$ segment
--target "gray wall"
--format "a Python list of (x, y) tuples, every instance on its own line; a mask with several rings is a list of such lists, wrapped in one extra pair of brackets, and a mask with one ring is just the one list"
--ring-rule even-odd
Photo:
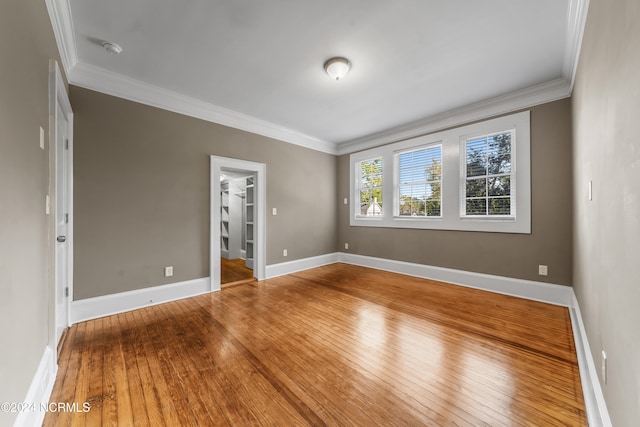
[[(349, 227), (349, 206), (339, 204), (339, 247), (344, 249), (344, 243), (348, 243), (350, 253), (509, 277), (571, 285), (572, 277), (571, 259), (572, 252), (571, 125), (571, 103), (567, 99), (531, 108), (532, 223), (531, 235), (520, 234), (358, 227)], [(349, 196), (349, 155), (342, 155), (338, 163), (338, 195), (340, 199)], [(550, 274), (546, 277), (538, 276), (538, 264), (548, 265)]]
[[(640, 422), (640, 123), (640, 5), (637, 0), (617, 1), (591, 0), (573, 96), (575, 217), (574, 286), (585, 323), (592, 353), (600, 376), (601, 350), (606, 350), (608, 358), (608, 384), (600, 380), (614, 426), (637, 426)], [(588, 200), (588, 181), (593, 181), (593, 201)]]
[[(44, 1), (3, 0), (0, 16), (0, 142), (0, 286), (0, 324), (2, 328), (0, 359), (0, 402), (22, 402), (46, 347), (48, 339), (49, 325), (53, 320), (50, 314), (51, 286), (48, 271), (49, 248), (48, 235), (50, 217), (45, 215), (45, 199), (49, 184), (49, 150), (39, 149), (39, 127), (42, 126), (48, 136), (48, 81), (49, 59), (59, 57)], [(0, 412), (0, 426), (12, 425), (17, 414)]]
[[(70, 95), (75, 114), (74, 139), (74, 192), (75, 238), (74, 299), (81, 299), (209, 276), (210, 154), (266, 163), (267, 174), (267, 265), (335, 252), (337, 248), (336, 234), (336, 157), (253, 134), (72, 86)], [(174, 277), (164, 278), (163, 267), (174, 266)], [(278, 209), (278, 216), (269, 215), (273, 206)], [(288, 257), (282, 257), (283, 248), (288, 250)]]

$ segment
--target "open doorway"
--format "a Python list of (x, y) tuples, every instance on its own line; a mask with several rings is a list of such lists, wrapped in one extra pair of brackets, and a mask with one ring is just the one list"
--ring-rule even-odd
[(263, 280), (265, 276), (266, 247), (265, 236), (265, 176), (266, 168), (265, 164), (215, 156), (211, 156), (211, 224), (210, 251), (211, 291), (221, 290), (221, 285), (251, 279)]
[(221, 285), (239, 284), (254, 279), (253, 266), (254, 262), (255, 198), (255, 173), (247, 170), (235, 170), (221, 167), (220, 182), (221, 191), (220, 196), (221, 200), (220, 225), (220, 253)]

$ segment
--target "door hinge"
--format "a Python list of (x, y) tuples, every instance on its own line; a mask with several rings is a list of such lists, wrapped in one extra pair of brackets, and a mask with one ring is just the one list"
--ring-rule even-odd
[(69, 221), (69, 214), (67, 213), (65, 213), (65, 223), (67, 223), (68, 225)]
[(65, 287), (65, 297), (69, 297), (69, 287)]
[(67, 138), (65, 141), (65, 149), (67, 149), (68, 151), (69, 147), (69, 141)]

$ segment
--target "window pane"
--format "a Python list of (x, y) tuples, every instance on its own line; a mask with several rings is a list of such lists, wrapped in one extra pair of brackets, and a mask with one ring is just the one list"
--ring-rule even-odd
[(511, 215), (510, 205), (512, 161), (512, 130), (484, 137), (473, 138), (466, 141), (467, 178), (465, 191), (466, 195), (466, 215)]
[(486, 188), (487, 178), (481, 178), (479, 179), (471, 179), (466, 181), (466, 197), (479, 197), (486, 196)]
[(426, 202), (426, 215), (429, 216), (441, 216), (441, 204), (439, 200), (431, 200)]
[(425, 204), (424, 201), (424, 194), (425, 190), (423, 185), (415, 185), (411, 186), (400, 186), (400, 203), (399, 214), (402, 216), (411, 216), (424, 215)]
[(401, 196), (400, 198), (399, 213), (400, 216), (410, 216), (411, 214), (411, 197), (409, 196)]
[(371, 193), (368, 191), (361, 191), (360, 194), (360, 200), (361, 204), (368, 204), (371, 200)]
[(478, 139), (467, 141), (466, 149), (467, 177), (486, 175), (487, 163), (487, 147), (486, 138), (482, 138)]
[(466, 215), (486, 215), (486, 204), (487, 200), (483, 198), (484, 199), (466, 199)]
[(498, 156), (496, 163), (497, 163), (497, 168), (496, 173), (511, 173), (511, 154), (505, 154)]
[(400, 183), (402, 184), (406, 184), (411, 182), (412, 178), (412, 172), (414, 172), (410, 169), (401, 169), (400, 172)]
[(440, 190), (442, 151), (442, 146), (432, 146), (427, 148), (399, 154), (399, 172), (400, 184), (398, 188), (399, 200), (399, 216), (440, 216), (441, 194)]
[(511, 199), (507, 197), (505, 198), (489, 198), (489, 215), (511, 215), (510, 203)]
[(511, 132), (488, 136), (488, 166), (489, 174), (508, 173), (510, 172), (511, 160)]
[(492, 177), (488, 179), (488, 196), (509, 196), (511, 193), (510, 176), (503, 176), (499, 177)]
[(426, 173), (427, 181), (437, 181), (441, 179), (442, 171), (442, 167), (440, 159), (432, 159), (428, 165), (426, 169)]
[(436, 199), (440, 200), (441, 196), (441, 184), (439, 183), (435, 183), (431, 184), (427, 184), (425, 194), (426, 192), (426, 197), (428, 200), (432, 200)]
[(367, 216), (378, 216), (382, 215), (382, 190), (383, 170), (382, 158), (360, 161), (360, 214)]
[[(416, 172), (414, 176), (418, 177), (417, 182), (425, 182), (429, 180), (429, 168), (426, 164), (426, 163), (421, 166), (421, 167), (416, 169)], [(440, 178), (435, 178), (438, 179)]]
[(502, 134), (493, 135), (488, 137), (489, 151), (493, 154), (505, 154), (511, 152), (511, 132), (500, 133)]

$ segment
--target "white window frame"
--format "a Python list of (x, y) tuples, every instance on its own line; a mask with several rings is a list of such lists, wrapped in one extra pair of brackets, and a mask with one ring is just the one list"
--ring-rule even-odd
[(354, 203), (355, 211), (354, 209), (353, 213), (357, 218), (367, 220), (377, 220), (381, 219), (384, 215), (384, 201), (380, 200), (382, 204), (382, 210), (381, 215), (374, 215), (370, 216), (366, 215), (362, 215), (361, 211), (360, 196), (360, 186), (362, 175), (361, 171), (362, 171), (361, 162), (372, 161), (382, 157), (382, 169), (383, 177), (382, 196), (384, 200), (385, 195), (384, 189), (385, 177), (385, 162), (383, 156), (375, 156), (367, 158), (362, 158), (355, 162), (355, 171), (356, 179), (355, 183), (356, 189), (356, 195), (357, 203)]
[[(506, 129), (499, 131), (487, 134), (469, 135), (460, 138), (460, 159), (461, 163), (460, 168), (461, 173), (460, 182), (461, 187), (460, 192), (461, 199), (460, 204), (460, 217), (465, 220), (472, 219), (497, 220), (513, 220), (517, 217), (516, 213), (517, 205), (517, 166), (515, 145), (513, 141), (517, 141), (518, 137), (515, 129)], [(510, 214), (506, 215), (466, 215), (466, 182), (468, 177), (466, 173), (467, 169), (467, 155), (466, 150), (468, 141), (474, 139), (487, 137), (508, 132), (512, 134), (512, 142), (510, 155), (511, 157), (510, 190)], [(489, 179), (489, 175), (485, 175), (486, 178)], [(488, 193), (485, 198), (489, 198)]]
[[(531, 233), (531, 177), (530, 154), (530, 111), (525, 111), (424, 136), (414, 138), (351, 154), (350, 159), (350, 226), (452, 230), (491, 232), (520, 233), (527, 234)], [(464, 149), (467, 139), (514, 129), (515, 139), (512, 143), (512, 175), (514, 194), (512, 198), (515, 207), (514, 216), (464, 216), (464, 182), (466, 163), (466, 153)], [(399, 209), (399, 166), (398, 153), (436, 144), (442, 144), (442, 158), (441, 217), (398, 217)], [(382, 157), (383, 165), (382, 215), (373, 217), (357, 215), (360, 201), (358, 190), (359, 161)]]

